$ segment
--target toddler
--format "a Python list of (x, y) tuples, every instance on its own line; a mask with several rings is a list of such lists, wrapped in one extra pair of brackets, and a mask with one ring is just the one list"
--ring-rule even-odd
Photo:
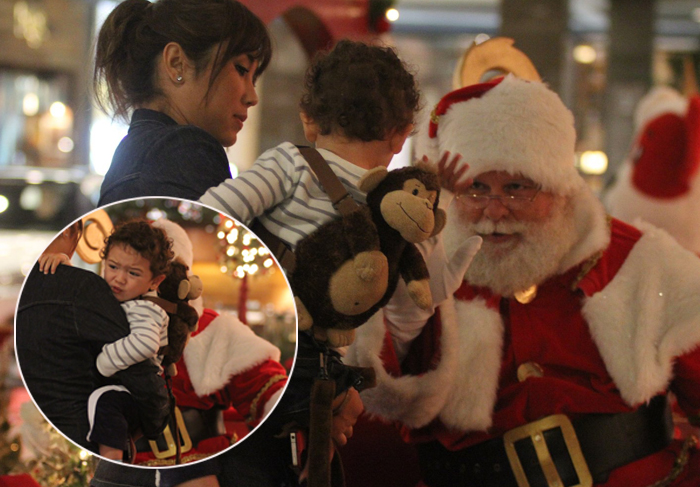
[[(364, 203), (365, 197), (356, 187), (356, 183), (367, 170), (380, 166), (388, 166), (393, 156), (401, 151), (406, 140), (413, 128), (414, 118), (419, 106), (419, 92), (413, 75), (391, 48), (368, 45), (343, 39), (332, 50), (317, 56), (306, 73), (305, 88), (300, 104), (300, 115), (306, 139), (317, 149), (354, 199)], [(298, 241), (312, 233), (324, 223), (340, 216), (297, 147), (288, 141), (262, 154), (250, 169), (206, 192), (199, 201), (221, 210), (248, 225), (255, 217), (268, 230), (293, 250)]]

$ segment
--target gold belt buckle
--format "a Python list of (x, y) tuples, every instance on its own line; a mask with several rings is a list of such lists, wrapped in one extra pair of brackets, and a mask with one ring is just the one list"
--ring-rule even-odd
[[(153, 440), (149, 440), (149, 444), (154, 455), (158, 459), (162, 459), (172, 457), (176, 455), (177, 451), (175, 440), (169, 424), (164, 430), (163, 433), (168, 449), (160, 451), (158, 448), (157, 442)], [(192, 441), (186, 428), (182, 414), (179, 408), (175, 407), (175, 413), (176, 421), (182, 442), (181, 443), (181, 453), (184, 453), (192, 449)]]
[(592, 487), (593, 483), (592, 477), (580, 447), (573, 425), (566, 415), (559, 414), (546, 417), (513, 429), (507, 432), (503, 437), (506, 451), (511, 467), (519, 487), (530, 487), (529, 483), (515, 448), (515, 442), (529, 437), (532, 441), (541, 467), (549, 487), (564, 487), (548, 448), (543, 433), (551, 429), (560, 428), (580, 483), (570, 487)]

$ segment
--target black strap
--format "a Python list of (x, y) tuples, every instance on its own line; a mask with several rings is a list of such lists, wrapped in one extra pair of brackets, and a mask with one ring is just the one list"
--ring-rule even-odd
[[(347, 191), (340, 180), (319, 152), (314, 148), (306, 146), (298, 146), (299, 153), (305, 158), (333, 205), (342, 215), (346, 215), (357, 209), (359, 205)], [(292, 273), (296, 264), (296, 259), (294, 254), (285, 243), (261, 224), (259, 220), (255, 218), (249, 227), (267, 246), (288, 274)]]
[[(594, 484), (605, 483), (609, 475), (614, 469), (650, 455), (668, 446), (673, 435), (673, 427), (665, 396), (657, 396), (647, 405), (643, 405), (634, 412), (615, 414), (590, 414), (572, 422), (584, 457), (593, 478)], [(425, 483), (432, 487), (445, 487), (457, 485), (465, 487), (518, 487), (506, 453), (503, 438), (494, 438), (461, 450), (451, 451), (436, 441), (418, 445), (419, 459)], [(559, 429), (544, 432), (546, 443), (564, 486), (577, 485), (577, 478), (567, 449)], [(528, 439), (517, 441), (515, 446), (531, 487), (544, 487), (548, 485), (540, 467), (532, 442)]]

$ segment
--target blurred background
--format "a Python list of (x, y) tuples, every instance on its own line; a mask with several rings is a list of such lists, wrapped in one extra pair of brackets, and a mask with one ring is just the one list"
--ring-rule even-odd
[[(260, 153), (284, 140), (304, 143), (297, 107), (304, 72), (313, 53), (344, 37), (393, 45), (417, 75), (424, 98), (424, 112), (429, 112), (442, 95), (453, 89), (453, 76), (459, 59), (470, 45), (497, 36), (508, 36), (533, 62), (542, 77), (562, 98), (575, 115), (578, 135), (577, 165), (593, 189), (601, 196), (629, 154), (635, 132), (634, 111), (642, 97), (654, 86), (665, 85), (684, 91), (700, 60), (700, 0), (241, 0), (269, 25), (275, 48), (272, 64), (258, 82), (259, 105), (253, 109), (236, 145), (227, 151), (234, 174), (248, 167)], [(0, 366), (5, 391), (21, 385), (13, 369), (11, 346), (12, 322), (16, 301), (23, 279), (41, 251), (61, 229), (94, 207), (103, 175), (126, 128), (92, 106), (90, 88), (93, 46), (96, 30), (118, 2), (113, 0), (0, 0), (0, 321), (5, 351)], [(240, 301), (242, 280), (235, 277), (235, 269), (221, 262), (223, 247), (214, 249), (221, 229), (212, 220), (191, 231), (191, 238), (212, 243), (194, 246), (208, 250), (198, 271), (211, 283), (206, 292), (212, 307), (250, 316), (251, 326), (267, 317), (263, 299), (252, 291)], [(413, 140), (392, 164), (396, 166), (411, 164)], [(189, 210), (176, 206), (165, 210), (182, 220)], [(16, 454), (21, 447), (9, 440), (7, 454)], [(284, 279), (265, 289), (284, 289)]]
[[(249, 166), (260, 153), (284, 140), (304, 143), (296, 109), (304, 71), (312, 54), (345, 36), (393, 45), (418, 76), (427, 112), (450, 88), (457, 61), (471, 44), (495, 36), (508, 36), (532, 61), (544, 80), (559, 93), (577, 120), (579, 166), (595, 190), (602, 191), (628, 153), (633, 133), (633, 113), (638, 101), (653, 86), (661, 84), (682, 89), (684, 60), (696, 71), (700, 38), (700, 1), (688, 0), (265, 0), (244, 0), (269, 26), (276, 47), (273, 62), (258, 84), (260, 104), (254, 108), (237, 144), (228, 151), (234, 173)], [(48, 236), (93, 207), (116, 145), (126, 133), (126, 127), (93, 107), (89, 90), (94, 37), (104, 18), (118, 2), (111, 0), (0, 0), (0, 261), (0, 299), (11, 297)], [(394, 164), (409, 164), (412, 146), (410, 142)]]

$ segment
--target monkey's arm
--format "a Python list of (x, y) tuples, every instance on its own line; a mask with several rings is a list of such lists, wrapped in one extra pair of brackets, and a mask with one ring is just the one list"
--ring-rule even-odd
[(363, 281), (372, 281), (383, 274), (388, 265), (387, 257), (380, 251), (380, 241), (377, 229), (372, 219), (369, 207), (363, 205), (348, 215), (343, 215), (343, 231), (353, 259), (355, 272)]
[(407, 286), (407, 290), (409, 295), (416, 305), (422, 309), (426, 310), (432, 308), (432, 295), (430, 290), (429, 277), (429, 273), (425, 261), (415, 245), (408, 242), (403, 252), (399, 264), (400, 273)]

